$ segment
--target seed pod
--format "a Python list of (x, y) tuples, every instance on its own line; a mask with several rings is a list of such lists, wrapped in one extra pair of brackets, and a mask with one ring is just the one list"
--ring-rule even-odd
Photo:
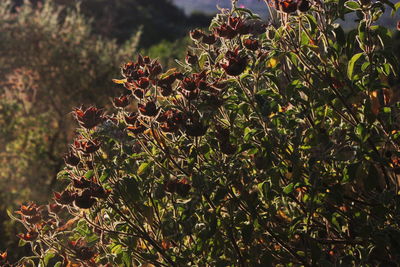
[(306, 12), (310, 9), (310, 5), (308, 0), (300, 0), (297, 4), (297, 6), (298, 10), (302, 12)]
[(61, 192), (63, 193), (54, 192), (54, 199), (56, 202), (57, 203), (61, 205), (66, 205), (70, 204), (74, 201), (75, 197), (75, 194), (72, 192), (67, 190), (65, 191)]
[(195, 137), (199, 137), (205, 135), (206, 131), (207, 133), (208, 126), (206, 126), (199, 122), (195, 122), (190, 124), (185, 124), (184, 128), (185, 128), (186, 131), (185, 131), (187, 135)]
[(97, 199), (92, 198), (92, 196), (90, 190), (86, 189), (81, 194), (76, 196), (74, 202), (77, 207), (84, 209), (88, 209), (92, 207), (95, 204), (96, 200)]
[(135, 134), (140, 134), (144, 132), (147, 128), (139, 121), (137, 121), (133, 126), (129, 126), (128, 125), (127, 130)]
[(292, 13), (296, 11), (297, 9), (297, 2), (296, 2), (293, 0), (285, 0), (280, 2), (279, 3), (279, 9), (283, 12), (288, 13)]
[(202, 40), (203, 43), (210, 45), (214, 44), (217, 40), (216, 36), (214, 35), (216, 34), (212, 34), (208, 35), (203, 35)]
[(259, 47), (259, 42), (256, 40), (250, 39), (246, 39), (245, 41), (244, 39), (243, 45), (248, 49), (252, 51), (256, 51)]
[(203, 37), (204, 33), (200, 30), (197, 29), (190, 31), (189, 34), (192, 40), (198, 40)]
[(68, 165), (73, 167), (78, 165), (80, 161), (80, 158), (76, 156), (73, 152), (73, 151), (70, 150), (64, 157), (64, 162)]
[(139, 104), (138, 107), (140, 113), (145, 116), (153, 117), (157, 115), (159, 110), (160, 110), (157, 106), (155, 102), (154, 101), (150, 101), (145, 104)]

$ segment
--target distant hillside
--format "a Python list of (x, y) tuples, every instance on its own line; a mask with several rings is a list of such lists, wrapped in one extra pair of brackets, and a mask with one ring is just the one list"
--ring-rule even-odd
[[(199, 11), (210, 14), (216, 13), (218, 11), (217, 6), (225, 8), (229, 8), (231, 5), (231, 0), (172, 0), (176, 5), (184, 9), (185, 13), (189, 14), (195, 11)], [(238, 0), (238, 4), (244, 7), (249, 8), (254, 12), (262, 16), (265, 16), (267, 11), (265, 4), (263, 0)]]

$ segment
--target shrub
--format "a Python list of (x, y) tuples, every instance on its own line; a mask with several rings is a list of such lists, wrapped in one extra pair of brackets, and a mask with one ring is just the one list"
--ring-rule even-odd
[[(399, 260), (399, 149), (398, 100), (395, 89), (386, 81), (397, 73), (397, 62), (391, 53), (391, 32), (383, 27), (373, 25), (387, 6), (397, 9), (388, 2), (346, 1), (286, 1), (268, 2), (272, 19), (266, 24), (248, 10), (235, 7), (234, 0), (232, 10), (224, 10), (214, 18), (208, 33), (196, 29), (190, 33), (195, 45), (182, 73), (172, 69), (164, 72), (158, 62), (142, 56), (122, 67), (123, 78), (113, 80), (125, 88), (126, 98), (138, 100), (137, 110), (126, 109), (126, 99), (115, 99), (116, 113), (107, 116), (98, 108), (75, 109), (75, 116), (80, 125), (65, 169), (58, 177), (69, 185), (63, 190), (54, 194), (55, 203), (44, 206), (29, 205), (21, 207), (19, 220), (28, 231), (20, 235), (21, 239), (32, 243), (34, 253), (44, 266), (50, 259), (90, 266), (259, 266), (342, 266), (377, 265), (394, 266)], [(336, 21), (347, 13), (356, 13), (360, 18), (356, 29), (346, 33)]]

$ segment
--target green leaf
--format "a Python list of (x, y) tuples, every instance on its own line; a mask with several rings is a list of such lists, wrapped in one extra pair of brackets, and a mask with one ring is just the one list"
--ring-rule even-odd
[(93, 176), (94, 172), (93, 170), (90, 170), (86, 172), (84, 176), (86, 179), (89, 179)]
[(349, 62), (348, 64), (347, 73), (349, 79), (352, 80), (353, 76), (354, 68), (355, 64), (359, 58), (364, 54), (362, 53), (358, 53), (354, 55), (353, 56)]
[(176, 68), (172, 68), (170, 69), (166, 72), (160, 76), (160, 79), (166, 78), (167, 77), (177, 71), (177, 70)]
[(122, 255), (122, 260), (124, 264), (124, 266), (129, 267), (131, 266), (131, 260), (132, 262), (130, 254), (125, 251), (124, 251)]
[(45, 256), (44, 258), (44, 262), (45, 266), (47, 266), (50, 260), (55, 257), (55, 255), (54, 251), (48, 251)]
[(110, 174), (110, 170), (106, 169), (108, 170), (104, 170), (100, 178), (99, 177), (100, 182), (104, 182), (105, 181), (109, 178)]
[(394, 6), (394, 8), (391, 13), (391, 16), (394, 16), (397, 11), (400, 7), (400, 2), (397, 2)]
[(206, 53), (202, 53), (200, 56), (198, 61), (200, 69), (203, 69), (206, 61), (207, 61), (208, 57), (208, 54)]
[(69, 172), (67, 170), (63, 170), (57, 173), (57, 180), (62, 180), (69, 179)]
[(143, 162), (145, 163), (142, 163), (139, 167), (137, 171), (137, 175), (140, 175), (144, 173), (150, 166), (151, 165), (147, 162)]
[(358, 33), (359, 39), (358, 39), (361, 43), (365, 43), (366, 37), (366, 23), (365, 21), (361, 21), (358, 28)]
[(308, 14), (305, 16), (308, 22), (312, 33), (314, 33), (316, 31), (317, 27), (317, 22), (314, 16), (313, 16), (309, 14)]
[(25, 240), (21, 239), (20, 238), (18, 245), (20, 247), (25, 246), (27, 243)]
[(294, 189), (294, 184), (292, 183), (290, 184), (285, 187), (284, 186), (283, 192), (286, 194), (290, 194)]
[(20, 221), (20, 219), (19, 219), (13, 215), (11, 211), (7, 209), (6, 211), (8, 216), (13, 220)]
[(358, 137), (359, 137), (362, 142), (364, 142), (369, 138), (370, 134), (369, 135), (368, 131), (367, 127), (366, 129), (364, 125), (360, 123), (360, 124), (357, 125), (356, 129), (356, 133)]
[(361, 8), (359, 4), (357, 2), (353, 1), (349, 1), (344, 4), (346, 8), (347, 8), (351, 10), (361, 10)]

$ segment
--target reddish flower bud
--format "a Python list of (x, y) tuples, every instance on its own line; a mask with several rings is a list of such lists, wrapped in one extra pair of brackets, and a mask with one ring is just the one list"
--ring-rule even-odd
[(47, 206), (48, 207), (48, 211), (52, 213), (56, 213), (56, 214), (60, 212), (62, 210), (62, 206), (55, 203), (52, 203)]
[(149, 72), (151, 77), (154, 78), (160, 74), (161, 74), (163, 69), (162, 68), (161, 64), (156, 61), (154, 62), (153, 62), (149, 68)]
[(198, 98), (199, 94), (200, 94), (200, 90), (199, 89), (195, 89), (197, 90), (189, 91), (184, 90), (183, 89), (182, 94), (186, 99), (191, 100), (196, 100), (194, 99)]
[(195, 66), (198, 62), (198, 58), (197, 55), (195, 55), (188, 51), (185, 59), (186, 63), (193, 66), (194, 64)]
[(279, 3), (279, 9), (284, 12), (287, 13), (292, 13), (296, 11), (297, 9), (297, 2), (293, 0), (281, 0)]
[(244, 35), (245, 34), (249, 34), (251, 30), (251, 27), (247, 24), (239, 17), (230, 17), (228, 20), (228, 24), (236, 33)]
[(133, 96), (134, 95), (136, 99), (140, 100), (144, 98), (145, 93), (146, 93), (144, 89), (137, 88), (137, 90), (136, 88), (133, 92)]
[(144, 66), (145, 65), (144, 60), (142, 55), (138, 54), (137, 60), (137, 64), (141, 66)]
[(151, 59), (147, 56), (143, 57), (144, 64), (148, 65), (149, 64), (151, 63)]
[(73, 152), (73, 151), (70, 150), (64, 157), (64, 162), (68, 165), (73, 166), (77, 166), (79, 164), (80, 160), (80, 158), (76, 156)]
[(138, 118), (139, 115), (136, 113), (130, 113), (129, 115), (125, 115), (124, 118), (125, 118), (125, 122), (128, 124), (133, 125), (137, 122)]
[(247, 60), (246, 56), (241, 56), (238, 54), (238, 50), (237, 50), (233, 52), (229, 51), (226, 54), (226, 58), (229, 62), (226, 64), (221, 64), (221, 66), (225, 71), (228, 75), (234, 76), (238, 76), (239, 75), (246, 69), (247, 65)]
[(190, 31), (189, 34), (192, 40), (198, 40), (203, 37), (204, 33), (200, 30), (197, 29)]
[(34, 216), (38, 214), (39, 210), (39, 209), (35, 203), (31, 203), (26, 206), (25, 205), (21, 205), (21, 207), (19, 211), (16, 213), (26, 216)]
[(90, 190), (86, 189), (81, 194), (76, 196), (74, 202), (76, 206), (82, 209), (88, 209), (92, 207), (95, 204), (96, 200), (97, 199), (92, 198), (92, 196)]
[(165, 122), (161, 124), (160, 125), (160, 129), (164, 132), (171, 133), (175, 132), (179, 129), (179, 125), (175, 123), (169, 122)]
[(165, 191), (169, 192), (170, 193), (175, 193), (177, 190), (177, 179), (173, 180), (169, 180), (164, 183), (164, 187)]
[(129, 105), (129, 100), (128, 96), (124, 95), (119, 97), (114, 98), (114, 103), (115, 107), (122, 108), (124, 108)]
[(149, 78), (145, 77), (141, 77), (140, 79), (139, 77), (139, 80), (135, 82), (135, 84), (138, 88), (142, 89), (146, 89), (150, 84)]
[(55, 192), (54, 193), (54, 199), (56, 202), (57, 203), (61, 205), (66, 205), (70, 204), (74, 201), (75, 197), (75, 195), (73, 192), (66, 190), (61, 193)]
[(0, 263), (2, 263), (6, 261), (7, 260), (7, 256), (8, 254), (6, 250), (5, 252), (1, 253), (0, 254)]
[(139, 104), (138, 107), (139, 111), (142, 115), (152, 117), (156, 116), (159, 110), (159, 108), (157, 108), (156, 104), (154, 101), (150, 101), (143, 105), (144, 104)]
[(168, 96), (170, 96), (172, 94), (173, 90), (171, 85), (169, 84), (165, 84), (167, 85), (163, 85), (159, 87), (161, 95), (165, 97)]
[(306, 12), (310, 9), (310, 5), (308, 0), (299, 0), (297, 4), (297, 6), (298, 10), (302, 12)]
[(92, 129), (104, 120), (103, 115), (103, 110), (101, 110), (93, 106), (86, 109), (79, 108), (75, 108), (75, 117), (81, 126), (87, 129)]
[(112, 192), (109, 190), (105, 190), (102, 186), (98, 184), (92, 183), (91, 187), (89, 188), (89, 192), (93, 198), (94, 197), (101, 199), (106, 199), (109, 195)]
[(207, 91), (210, 85), (204, 80), (200, 80), (198, 83), (198, 85), (199, 89), (205, 91), (206, 89)]
[(36, 215), (31, 217), (25, 217), (24, 220), (29, 224), (33, 225), (38, 223), (42, 220), (42, 216), (39, 214)]
[(91, 186), (92, 182), (88, 180), (84, 177), (80, 177), (79, 179), (72, 179), (72, 183), (73, 187), (80, 189), (90, 188), (89, 187)]
[(127, 130), (135, 134), (140, 134), (144, 132), (147, 128), (139, 121), (137, 121), (133, 126), (129, 126), (128, 125)]
[(185, 197), (188, 196), (191, 186), (188, 182), (187, 179), (183, 178), (184, 179), (177, 179), (169, 180), (166, 182), (164, 184), (165, 191), (169, 192), (170, 193), (176, 193), (180, 195), (181, 197)]
[(18, 234), (18, 237), (26, 241), (34, 241), (38, 236), (38, 232), (34, 230), (29, 230), (28, 233), (22, 234)]
[(136, 72), (139, 66), (136, 63), (132, 62), (128, 62), (121, 68), (121, 72), (123, 76), (127, 78), (131, 78), (132, 77), (134, 72)]
[(158, 86), (171, 85), (175, 82), (176, 78), (177, 75), (173, 74), (170, 75), (159, 80), (158, 81)]
[(216, 34), (220, 37), (228, 39), (233, 39), (239, 33), (233, 29), (233, 28), (226, 24), (222, 24), (222, 25), (216, 28), (215, 29)]
[(212, 34), (208, 35), (203, 35), (202, 40), (203, 43), (210, 45), (214, 44), (217, 40), (216, 36), (214, 35), (216, 34)]
[(173, 78), (176, 80), (182, 80), (184, 77), (183, 73), (179, 72), (174, 72), (174, 73), (169, 76), (175, 77)]
[(158, 117), (157, 121), (161, 123), (160, 126), (161, 130), (165, 132), (174, 132), (178, 130), (180, 126), (183, 122), (183, 113), (177, 110), (173, 109), (166, 111)]
[(195, 91), (193, 90), (197, 89), (197, 83), (194, 79), (189, 77), (185, 77), (182, 81), (180, 85), (182, 89), (186, 90), (187, 91)]
[(96, 140), (89, 140), (87, 141), (80, 139), (74, 141), (74, 145), (76, 149), (84, 153), (85, 154), (90, 154), (96, 152), (100, 147), (100, 142)]
[(250, 39), (246, 39), (245, 41), (244, 39), (243, 45), (248, 49), (252, 51), (256, 51), (259, 47), (259, 42), (256, 40)]

